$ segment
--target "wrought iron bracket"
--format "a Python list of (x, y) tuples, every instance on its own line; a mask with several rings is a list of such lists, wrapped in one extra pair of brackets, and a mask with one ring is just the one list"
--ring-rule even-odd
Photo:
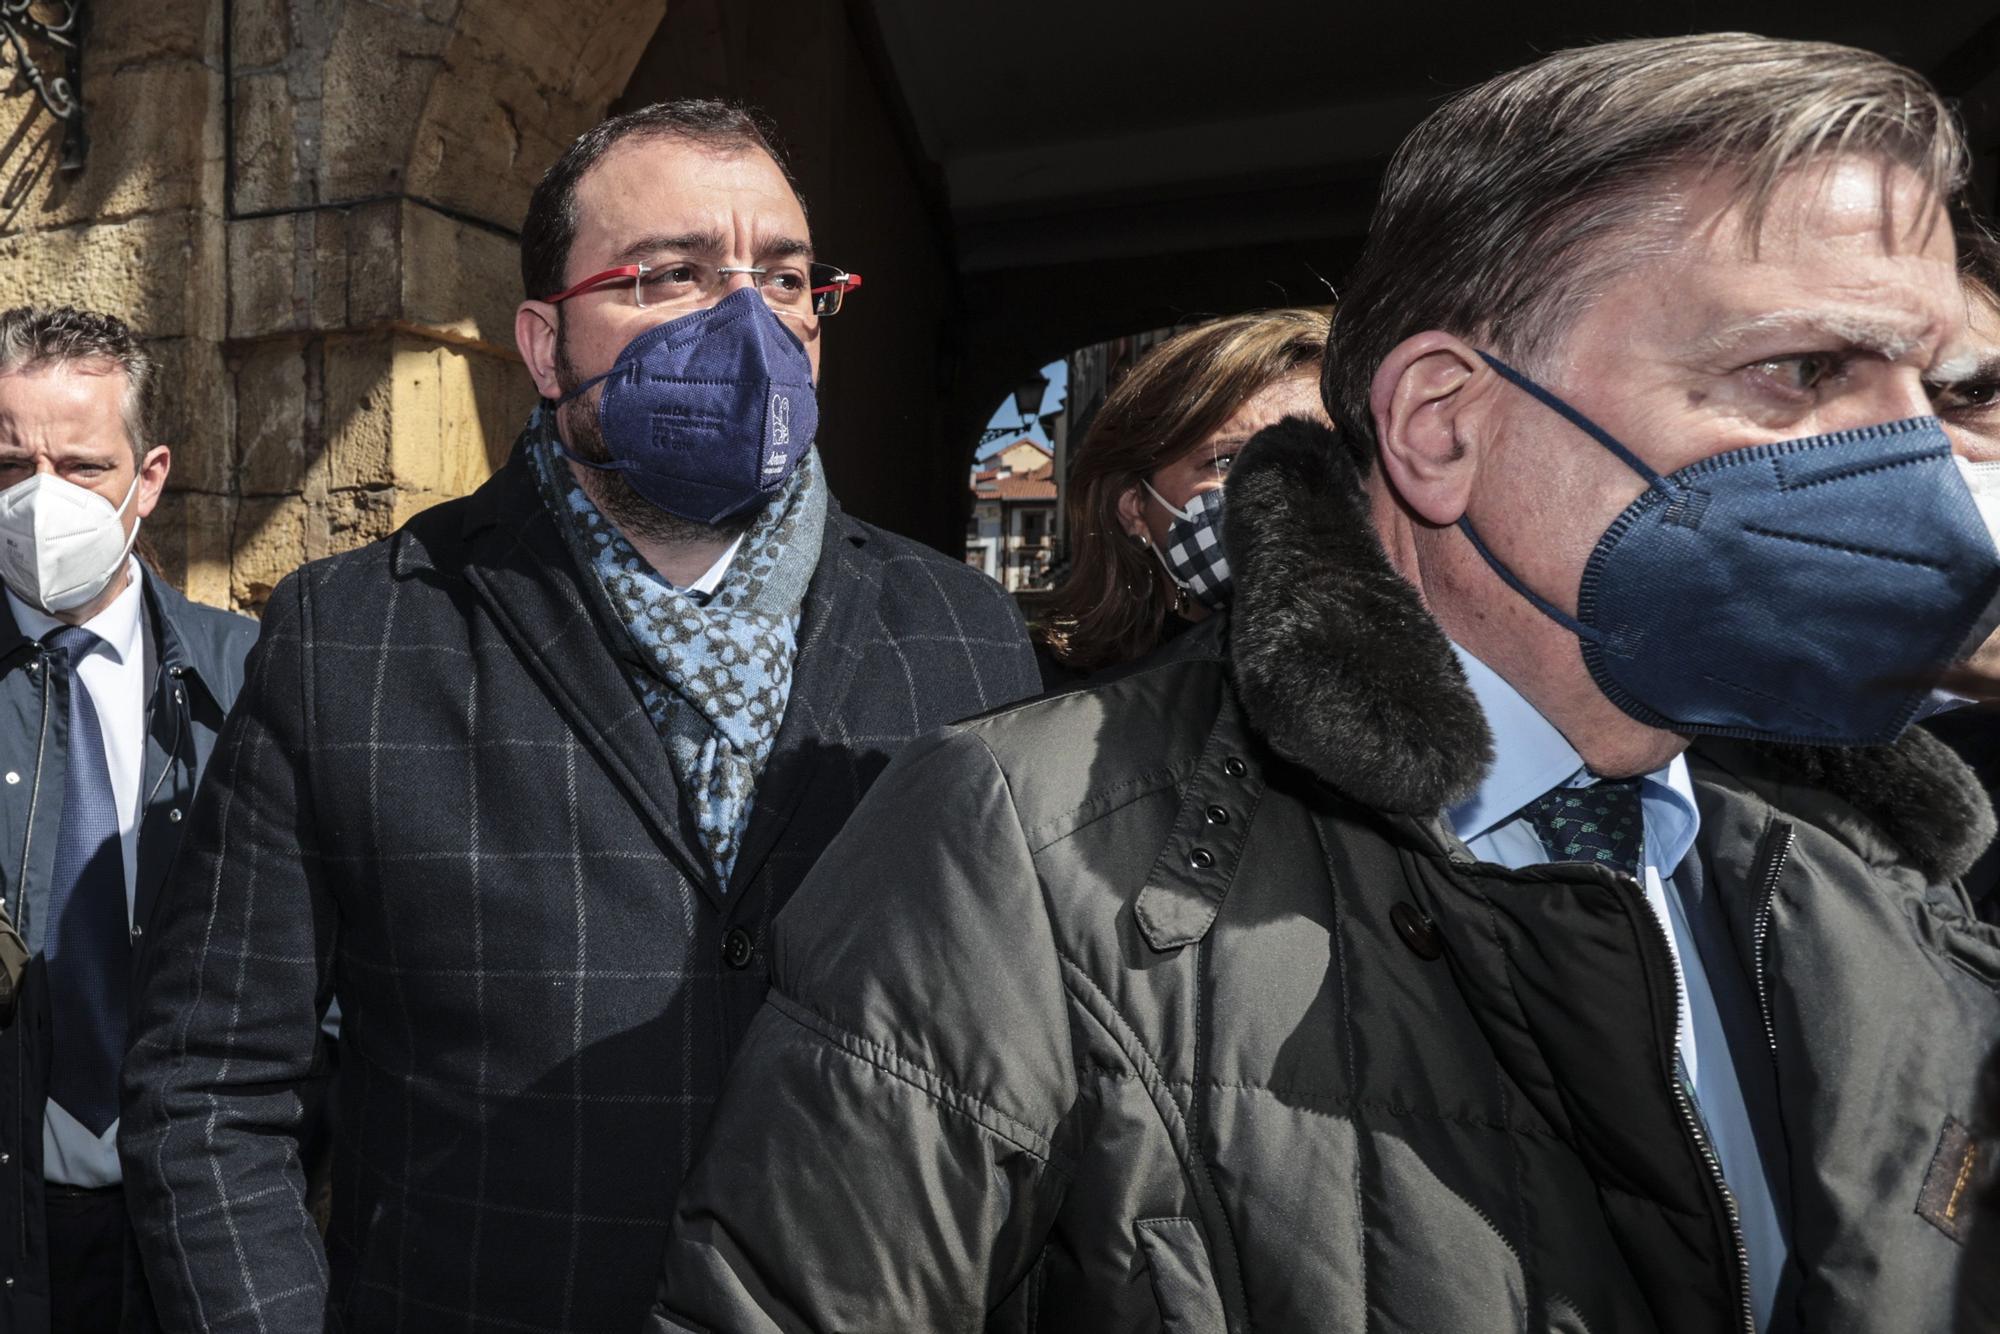
[[(0, 41), (7, 49), (20, 79), (28, 83), (49, 113), (64, 123), (64, 136), (59, 167), (67, 173), (82, 169), (87, 143), (83, 123), (81, 91), (81, 56), (86, 0), (0, 0)], [(30, 52), (30, 42), (53, 49), (62, 59), (62, 74), (46, 74)]]

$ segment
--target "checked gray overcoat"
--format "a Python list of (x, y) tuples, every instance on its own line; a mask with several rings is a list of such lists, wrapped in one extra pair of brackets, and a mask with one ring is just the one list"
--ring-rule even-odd
[[(246, 687), (191, 816), (185, 857), (159, 912), (127, 1067), (123, 1156), (148, 1272), (168, 1328), (217, 1330), (467, 1330), (634, 1330), (646, 1312), (672, 1202), (737, 1042), (765, 994), (768, 924), (891, 756), (913, 737), (1035, 691), (1036, 667), (1012, 601), (982, 574), (831, 508), (799, 631), (793, 691), (730, 884), (713, 884), (659, 738), (629, 679), (630, 642), (572, 560), (520, 452), (476, 495), (428, 510), (387, 541), (306, 567), (273, 594)], [(318, 1023), (333, 997), (343, 1012), (333, 1212), (325, 1252), (304, 1206), (296, 1146), (302, 1104), (326, 1070)]]

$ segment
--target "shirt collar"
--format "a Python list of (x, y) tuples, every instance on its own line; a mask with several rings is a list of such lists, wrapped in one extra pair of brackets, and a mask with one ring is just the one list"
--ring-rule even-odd
[[(1525, 805), (1556, 787), (1594, 782), (1576, 749), (1510, 683), (1460, 646), (1452, 643), (1470, 688), (1486, 717), (1494, 742), (1494, 761), (1477, 790), (1468, 799), (1446, 810), (1444, 816), (1459, 839), (1469, 842), (1511, 822)], [(1664, 875), (1671, 875), (1692, 845), (1699, 828), (1699, 814), (1685, 757), (1677, 754), (1668, 764), (1643, 777), (1641, 791), (1649, 862)]]
[(744, 534), (740, 533), (705, 573), (685, 587), (684, 591), (702, 597), (710, 596), (720, 587), (730, 565), (743, 542)]
[[(110, 604), (82, 626), (99, 637), (101, 644), (92, 650), (105, 652), (121, 664), (136, 660), (143, 647), (143, 576), (137, 560), (128, 556), (127, 585)], [(65, 623), (24, 602), (10, 589), (5, 589), (5, 599), (22, 635), (38, 641)]]

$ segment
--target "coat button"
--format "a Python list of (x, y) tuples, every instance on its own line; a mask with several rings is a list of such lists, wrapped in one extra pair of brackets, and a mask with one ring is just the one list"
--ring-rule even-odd
[(169, 809), (168, 818), (171, 823), (179, 823), (183, 818), (183, 813), (181, 809), (177, 808)]
[(143, 928), (137, 924), (133, 924), (129, 930), (129, 939), (136, 942), (143, 936)]
[(1426, 961), (1434, 961), (1442, 955), (1442, 946), (1434, 923), (1422, 912), (1406, 902), (1398, 902), (1390, 909), (1390, 918), (1398, 934), (1410, 950)]
[(1229, 821), (1229, 813), (1225, 808), (1219, 805), (1212, 805), (1206, 808), (1205, 817), (1208, 823), (1218, 825), (1226, 825)]
[(1247, 773), (1247, 765), (1240, 758), (1230, 757), (1225, 760), (1223, 764), (1224, 771), (1228, 776), (1240, 778)]
[(732, 968), (741, 969), (748, 965), (754, 954), (754, 943), (750, 933), (738, 926), (726, 933), (723, 943), (723, 960)]
[(1195, 847), (1189, 853), (1188, 860), (1195, 869), (1205, 870), (1211, 868), (1216, 860), (1213, 855), (1208, 849), (1201, 847)]

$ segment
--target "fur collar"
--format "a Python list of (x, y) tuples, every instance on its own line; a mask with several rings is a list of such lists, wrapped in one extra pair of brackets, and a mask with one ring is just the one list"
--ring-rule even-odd
[[(1430, 816), (1473, 792), (1492, 759), (1492, 734), (1449, 645), (1411, 585), (1393, 570), (1375, 534), (1359, 467), (1330, 430), (1296, 417), (1264, 430), (1241, 455), (1230, 476), (1224, 536), (1233, 577), (1230, 648), (1235, 685), (1251, 722), (1273, 750), (1365, 806), (1402, 814)], [(1893, 745), (1851, 749), (1758, 745), (1741, 747), (1755, 769), (1774, 780), (1822, 790), (1848, 803), (1930, 876), (1962, 876), (1993, 836), (1995, 819), (1986, 796), (1963, 761), (1928, 733), (1914, 728)]]

